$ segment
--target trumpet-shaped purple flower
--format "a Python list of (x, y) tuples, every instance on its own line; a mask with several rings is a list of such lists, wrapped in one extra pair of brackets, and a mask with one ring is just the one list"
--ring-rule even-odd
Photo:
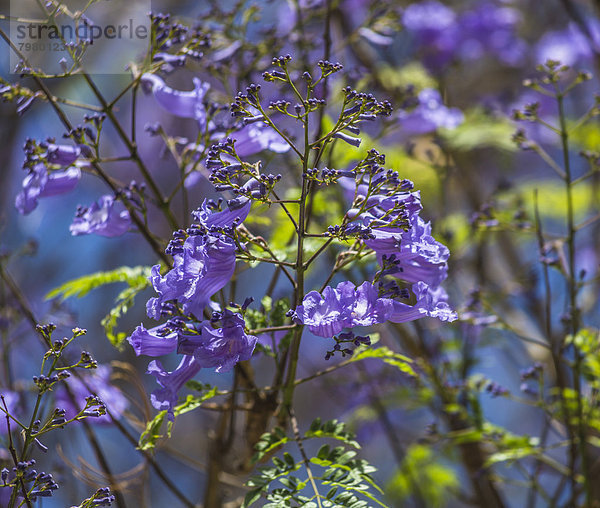
[(154, 407), (159, 410), (167, 410), (169, 421), (174, 419), (173, 409), (177, 402), (177, 394), (184, 384), (195, 376), (201, 367), (193, 356), (188, 355), (184, 355), (177, 368), (173, 371), (169, 372), (164, 369), (161, 362), (158, 360), (151, 361), (148, 367), (147, 373), (153, 375), (156, 379), (161, 388), (153, 391), (151, 395), (151, 402)]
[(18, 211), (24, 215), (28, 214), (35, 209), (40, 198), (58, 195), (72, 191), (77, 184), (81, 176), (81, 171), (78, 167), (73, 167), (63, 171), (48, 171), (44, 164), (40, 163), (34, 166), (23, 181), (23, 190), (16, 196), (15, 205)]
[(223, 327), (214, 329), (209, 321), (205, 321), (200, 324), (200, 333), (196, 335), (181, 334), (177, 352), (185, 354), (192, 354), (202, 368), (215, 368), (216, 372), (229, 372), (237, 362), (251, 359), (257, 340), (256, 336), (247, 335), (245, 331), (245, 321), (241, 315), (227, 310), (223, 313), (221, 320)]
[(315, 291), (309, 292), (304, 298), (302, 304), (297, 307), (294, 312), (294, 319), (297, 323), (306, 325), (313, 334), (328, 338), (340, 333), (345, 328), (352, 328), (358, 326), (369, 326), (387, 321), (400, 323), (414, 320), (426, 316), (435, 317), (443, 321), (452, 321), (456, 319), (456, 315), (447, 304), (445, 292), (440, 288), (432, 289), (421, 281), (413, 286), (413, 291), (417, 299), (416, 305), (410, 305), (388, 298), (379, 298), (377, 289), (370, 282), (365, 282), (357, 288), (350, 282), (341, 282), (335, 289), (329, 286), (324, 289), (322, 295)]
[(398, 116), (403, 130), (414, 135), (418, 135), (432, 132), (440, 128), (453, 129), (460, 125), (464, 120), (464, 114), (457, 108), (449, 108), (444, 105), (440, 94), (437, 90), (431, 89), (424, 89), (418, 94), (419, 104), (415, 109), (410, 112), (401, 111)]
[(204, 98), (210, 86), (208, 83), (203, 83), (197, 78), (193, 78), (194, 90), (190, 91), (182, 91), (176, 90), (166, 85), (163, 79), (154, 74), (147, 73), (142, 75), (141, 80), (142, 85), (147, 89), (151, 90), (158, 104), (167, 111), (176, 116), (187, 118), (193, 118), (197, 120), (202, 130), (205, 126), (207, 113), (204, 104)]
[(88, 208), (80, 207), (73, 222), (70, 227), (71, 235), (76, 236), (93, 233), (107, 237), (115, 237), (125, 234), (129, 229), (131, 225), (131, 220), (128, 210), (119, 211), (115, 210), (115, 199), (109, 195), (104, 195), (98, 201), (94, 203)]
[(447, 263), (449, 256), (448, 248), (436, 240), (431, 234), (431, 224), (416, 216), (411, 218), (409, 231), (395, 231), (390, 228), (372, 231), (374, 238), (365, 240), (365, 244), (376, 252), (379, 261), (383, 266), (383, 256), (390, 258), (394, 256), (396, 269), (390, 269), (388, 273), (409, 282), (415, 283), (421, 281), (433, 286), (438, 286), (447, 277)]
[(47, 159), (49, 163), (56, 164), (63, 166), (68, 166), (74, 163), (78, 159), (82, 152), (82, 148), (79, 146), (55, 144), (51, 143), (47, 145)]
[(176, 351), (177, 347), (178, 337), (177, 333), (168, 329), (163, 325), (158, 326), (147, 330), (143, 325), (139, 325), (127, 340), (134, 349), (136, 356), (144, 355), (154, 357), (165, 355)]
[(248, 215), (251, 204), (250, 200), (244, 197), (241, 206), (216, 212), (205, 200), (199, 209), (194, 212), (194, 216), (205, 232), (198, 230), (187, 238), (174, 254), (174, 267), (162, 277), (160, 273), (160, 265), (156, 265), (152, 268), (150, 280), (159, 296), (148, 301), (147, 306), (147, 315), (155, 319), (160, 319), (162, 306), (170, 300), (175, 300), (183, 305), (184, 313), (201, 316), (205, 306), (209, 304), (211, 297), (226, 285), (231, 278), (235, 269), (235, 242), (228, 236), (212, 230), (216, 228), (232, 227), (242, 222)]
[(184, 312), (200, 316), (213, 295), (225, 286), (232, 276), (235, 268), (235, 243), (231, 239), (224, 236), (198, 235), (190, 236), (185, 240), (182, 253), (174, 255), (174, 267), (164, 276), (160, 276), (160, 265), (155, 265), (152, 269), (150, 280), (159, 297), (150, 299), (147, 305), (148, 316), (156, 319), (160, 318), (162, 305), (170, 300), (176, 300), (183, 305)]
[[(99, 365), (96, 369), (83, 371), (80, 379), (74, 376), (69, 377), (65, 382), (70, 391), (63, 387), (59, 387), (56, 392), (56, 406), (66, 410), (66, 418), (69, 419), (74, 417), (86, 404), (86, 398), (91, 395), (95, 395), (101, 399), (106, 405), (108, 410), (114, 417), (119, 418), (128, 407), (129, 403), (127, 399), (120, 390), (110, 383), (111, 368), (107, 365)], [(96, 418), (87, 419), (89, 422), (106, 424), (110, 424), (112, 421), (108, 415), (103, 415)], [(69, 391), (73, 395), (73, 399), (69, 394)]]
[(422, 281), (412, 285), (412, 290), (415, 295), (417, 300), (414, 306), (393, 300), (393, 311), (388, 316), (388, 320), (392, 322), (399, 323), (411, 321), (427, 316), (436, 318), (442, 321), (453, 321), (457, 319), (457, 314), (452, 310), (447, 302), (447, 295), (445, 291), (442, 287), (431, 287)]

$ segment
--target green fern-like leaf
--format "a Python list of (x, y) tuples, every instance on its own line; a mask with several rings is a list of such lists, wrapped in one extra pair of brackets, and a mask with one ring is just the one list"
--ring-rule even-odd
[(147, 281), (151, 267), (145, 266), (138, 266), (136, 267), (120, 267), (110, 271), (98, 272), (80, 277), (67, 282), (49, 292), (45, 298), (48, 299), (59, 297), (64, 300), (73, 296), (80, 298), (86, 295), (92, 290), (108, 284), (120, 282), (125, 282), (131, 287), (136, 287)]

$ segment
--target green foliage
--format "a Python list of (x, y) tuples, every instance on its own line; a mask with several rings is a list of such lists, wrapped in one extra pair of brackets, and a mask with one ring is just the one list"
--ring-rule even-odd
[[(319, 504), (324, 507), (340, 507), (363, 508), (376, 505), (386, 506), (372, 494), (373, 490), (383, 493), (370, 476), (376, 469), (364, 460), (356, 458), (356, 452), (350, 448), (360, 448), (353, 435), (346, 431), (345, 424), (334, 420), (323, 422), (318, 418), (311, 424), (310, 428), (297, 443), (300, 450), (304, 449), (303, 443), (311, 439), (330, 438), (342, 442), (343, 446), (332, 447), (327, 444), (322, 445), (315, 456), (310, 458), (308, 463), (304, 460), (297, 460), (288, 452), (282, 453), (282, 458), (275, 456), (271, 459), (272, 466), (260, 468), (258, 474), (250, 479), (247, 484), (250, 489), (244, 500), (243, 508), (250, 506), (262, 498), (266, 499), (265, 507), (317, 507)], [(252, 460), (259, 461), (284, 445), (297, 440), (288, 436), (281, 428), (276, 428), (270, 433), (265, 433), (256, 446), (257, 453)]]
[(423, 499), (425, 506), (432, 508), (444, 507), (449, 500), (449, 494), (458, 489), (460, 484), (455, 471), (442, 463), (431, 448), (423, 445), (412, 445), (407, 449), (402, 466), (392, 479), (388, 485), (386, 491), (396, 502), (401, 503), (411, 496), (416, 495)]
[(468, 151), (479, 148), (490, 147), (512, 152), (516, 150), (516, 145), (512, 140), (512, 136), (515, 130), (515, 125), (506, 118), (494, 118), (489, 116), (482, 109), (472, 109), (466, 113), (464, 122), (454, 129), (442, 129), (440, 132), (441, 137), (450, 148), (457, 151)]
[(377, 348), (366, 348), (355, 353), (352, 357), (350, 361), (358, 361), (366, 359), (381, 359), (385, 363), (394, 366), (404, 373), (412, 377), (416, 377), (417, 375), (412, 366), (413, 360), (403, 355), (395, 352), (384, 346)]
[(149, 277), (151, 268), (146, 266), (128, 267), (123, 266), (110, 271), (98, 272), (80, 277), (67, 282), (49, 292), (46, 296), (47, 299), (58, 297), (64, 300), (73, 296), (80, 298), (86, 295), (92, 290), (108, 284), (120, 282), (125, 282), (131, 287), (139, 285)]
[[(250, 330), (262, 328), (282, 326), (286, 323), (286, 314), (290, 308), (290, 303), (288, 297), (273, 301), (271, 297), (265, 296), (261, 301), (264, 312), (257, 309), (247, 308), (245, 316), (246, 325)], [(270, 347), (257, 344), (257, 348), (266, 354), (273, 356), (274, 354)], [(279, 345), (285, 347), (291, 334), (289, 333), (279, 341)]]
[[(534, 191), (537, 190), (538, 194), (538, 206), (541, 217), (558, 220), (563, 220), (567, 213), (567, 203), (564, 183), (559, 181), (551, 180), (536, 180), (522, 183), (520, 185), (500, 194), (498, 200), (522, 200), (529, 217), (534, 217)], [(583, 183), (572, 187), (573, 199), (573, 212), (576, 220), (582, 220), (594, 202), (593, 189), (591, 185)]]
[[(167, 417), (167, 410), (162, 410), (151, 420), (147, 422), (146, 427), (140, 436), (137, 447), (141, 450), (154, 450), (162, 437), (170, 438), (174, 421), (167, 420), (166, 433), (162, 435), (164, 421)], [(186, 386), (202, 393), (199, 395), (188, 394), (185, 399), (174, 408), (174, 417), (187, 413), (201, 406), (202, 403), (218, 395), (217, 388), (207, 384), (203, 384), (196, 381), (189, 381)]]
[(125, 283), (129, 286), (119, 293), (115, 301), (115, 305), (101, 321), (107, 337), (113, 346), (120, 348), (128, 333), (120, 332), (115, 333), (118, 319), (125, 315), (134, 304), (135, 298), (139, 293), (148, 287), (151, 267), (145, 266), (121, 267), (107, 272), (98, 272), (80, 277), (67, 282), (51, 291), (46, 295), (47, 299), (59, 297), (63, 300), (74, 296), (80, 298), (86, 295), (92, 290), (108, 284), (119, 283)]

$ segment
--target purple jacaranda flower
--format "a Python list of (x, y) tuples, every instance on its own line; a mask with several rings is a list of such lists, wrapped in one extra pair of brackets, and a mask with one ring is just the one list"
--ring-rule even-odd
[(204, 105), (204, 98), (210, 86), (208, 83), (203, 83), (197, 78), (193, 78), (194, 90), (190, 91), (182, 91), (176, 90), (166, 85), (163, 79), (154, 74), (146, 73), (141, 76), (141, 82), (144, 87), (151, 90), (157, 102), (163, 109), (176, 116), (187, 118), (193, 118), (197, 120), (201, 129), (204, 129), (206, 122), (206, 109)]
[(443, 288), (431, 288), (426, 284), (422, 282), (413, 285), (413, 291), (417, 299), (416, 305), (409, 305), (390, 298), (379, 298), (377, 289), (370, 282), (365, 282), (360, 286), (355, 288), (352, 283), (347, 281), (339, 284), (335, 289), (329, 286), (324, 289), (322, 295), (315, 291), (309, 292), (304, 298), (302, 304), (297, 307), (294, 312), (294, 319), (297, 323), (305, 325), (315, 335), (328, 338), (340, 333), (344, 328), (352, 328), (356, 326), (369, 326), (389, 321), (398, 323), (411, 321), (426, 316), (435, 317), (443, 321), (453, 321), (457, 316), (450, 308), (446, 301), (447, 297)]
[(235, 146), (236, 152), (239, 157), (246, 157), (255, 154), (264, 150), (269, 150), (278, 153), (286, 153), (291, 147), (273, 128), (262, 123), (254, 123), (245, 126), (240, 130), (229, 135), (232, 139), (236, 140)]
[(186, 382), (193, 378), (201, 368), (199, 364), (193, 356), (184, 354), (177, 368), (171, 372), (166, 371), (159, 360), (155, 360), (151, 361), (148, 367), (147, 373), (153, 375), (156, 379), (161, 388), (153, 391), (151, 395), (151, 402), (154, 407), (159, 410), (167, 410), (169, 420), (174, 420), (173, 410), (177, 402), (178, 392)]
[(79, 208), (73, 222), (70, 227), (70, 231), (73, 236), (77, 236), (92, 233), (107, 237), (115, 237), (125, 234), (131, 226), (132, 222), (128, 210), (117, 211), (115, 208), (115, 198), (109, 195), (104, 195), (98, 201), (93, 203), (89, 208)]
[[(0, 393), (3, 396), (6, 407), (11, 415), (16, 417), (15, 412), (17, 408), (19, 400), (19, 395), (15, 392), (8, 390), (2, 390)], [(0, 406), (2, 409), (0, 412), (0, 436), (7, 434), (8, 428), (6, 419), (6, 415), (3, 410), (5, 409), (3, 404), (0, 400)], [(15, 422), (11, 420), (11, 430), (21, 430)]]
[[(99, 397), (110, 412), (116, 418), (120, 418), (129, 405), (128, 400), (119, 389), (112, 385), (110, 381), (111, 369), (108, 365), (99, 365), (96, 369), (81, 371), (81, 379), (72, 375), (64, 381), (69, 390), (61, 386), (57, 387), (55, 406), (66, 410), (66, 418), (70, 419), (76, 416), (86, 405), (86, 398), (92, 395)], [(107, 424), (113, 422), (108, 415), (103, 415), (96, 418), (88, 418), (87, 422)], [(69, 391), (74, 397), (69, 396)]]
[(178, 338), (177, 333), (169, 330), (163, 325), (158, 326), (147, 330), (143, 325), (139, 325), (127, 340), (134, 349), (136, 356), (144, 355), (154, 357), (165, 355), (176, 351)]
[[(191, 213), (198, 222), (208, 229), (213, 226), (222, 227), (230, 227), (234, 225), (243, 222), (246, 218), (251, 208), (252, 201), (247, 196), (238, 196), (240, 197), (229, 201), (227, 208), (221, 211), (215, 211), (209, 207), (207, 200), (204, 200), (201, 207)], [(242, 186), (242, 190), (251, 192), (260, 184), (256, 179), (252, 179)]]
[[(215, 293), (224, 287), (231, 278), (235, 269), (235, 242), (229, 237), (222, 234), (208, 232), (204, 234), (198, 234), (187, 237), (180, 250), (173, 255), (174, 261), (173, 268), (162, 277), (160, 273), (160, 264), (152, 267), (150, 281), (159, 296), (148, 301), (147, 306), (147, 315), (155, 319), (160, 319), (162, 305), (171, 300), (175, 300), (182, 304), (186, 313), (201, 316), (204, 308)], [(250, 210), (251, 202), (247, 197), (247, 201), (235, 208), (218, 211), (213, 211), (205, 200), (199, 209), (194, 212), (194, 216), (206, 230), (216, 227), (231, 227), (241, 223), (247, 216)]]
[(414, 306), (393, 300), (393, 311), (388, 316), (388, 320), (392, 322), (399, 323), (411, 321), (427, 316), (439, 319), (441, 321), (453, 321), (457, 319), (457, 315), (451, 308), (447, 302), (447, 292), (441, 287), (431, 287), (422, 281), (412, 285), (412, 290), (415, 295), (417, 300)]
[(76, 162), (82, 153), (82, 148), (79, 146), (55, 144), (49, 143), (47, 149), (47, 160), (49, 163), (56, 164), (63, 166), (68, 166)]
[(450, 254), (448, 248), (436, 240), (431, 234), (431, 224), (418, 216), (413, 216), (410, 220), (410, 228), (406, 231), (395, 231), (388, 228), (372, 230), (375, 238), (365, 240), (365, 244), (376, 252), (381, 264), (384, 256), (390, 258), (395, 257), (397, 270), (388, 273), (409, 282), (415, 282), (423, 281), (432, 286), (436, 286), (445, 280), (447, 273), (447, 262)]
[(316, 291), (311, 291), (305, 295), (302, 304), (297, 307), (294, 312), (294, 319), (297, 323), (306, 325), (313, 334), (322, 337), (332, 337), (343, 330), (347, 317), (346, 309), (341, 306), (340, 295), (334, 288), (327, 286), (321, 294)]
[(398, 116), (400, 123), (403, 130), (413, 135), (418, 135), (432, 132), (440, 128), (454, 129), (464, 121), (464, 114), (457, 108), (449, 108), (444, 105), (440, 94), (437, 90), (431, 89), (425, 89), (418, 93), (419, 104), (415, 109), (409, 112), (401, 111)]
[(332, 337), (340, 332), (345, 328), (352, 328), (356, 326), (369, 326), (386, 321), (388, 316), (392, 311), (392, 300), (384, 298), (379, 298), (377, 289), (370, 282), (365, 282), (357, 288), (350, 282), (346, 281), (339, 284), (335, 289), (329, 286), (324, 289), (322, 295), (316, 291), (309, 292), (304, 298), (302, 304), (295, 309), (294, 319), (299, 323), (306, 325), (313, 334), (323, 337)]
[(27, 176), (23, 181), (23, 190), (16, 196), (15, 205), (18, 211), (24, 215), (28, 214), (35, 209), (40, 198), (58, 195), (72, 191), (75, 187), (81, 177), (81, 170), (77, 167), (72, 167), (63, 171), (48, 171), (44, 164), (39, 163), (32, 168)]
[(256, 337), (245, 333), (245, 322), (242, 315), (226, 310), (221, 317), (222, 327), (214, 329), (209, 321), (205, 321), (200, 324), (200, 333), (195, 335), (181, 334), (179, 340), (178, 353), (192, 354), (202, 368), (215, 368), (216, 372), (229, 372), (237, 362), (250, 359), (257, 341)]
[(183, 252), (174, 255), (174, 267), (164, 276), (160, 276), (160, 265), (155, 265), (152, 269), (150, 280), (159, 297), (150, 299), (147, 304), (147, 315), (155, 319), (160, 319), (162, 305), (170, 300), (176, 300), (182, 304), (185, 313), (201, 316), (204, 308), (212, 296), (226, 285), (233, 275), (236, 261), (235, 254), (236, 246), (233, 240), (224, 236), (200, 235), (187, 237), (183, 246)]

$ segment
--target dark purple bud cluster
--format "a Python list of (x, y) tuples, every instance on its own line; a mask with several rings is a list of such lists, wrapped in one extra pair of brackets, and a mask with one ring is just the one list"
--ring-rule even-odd
[(144, 127), (144, 131), (149, 133), (150, 136), (157, 136), (161, 134), (162, 130), (162, 129), (161, 125), (157, 122), (150, 124), (146, 124)]
[(520, 121), (527, 121), (534, 122), (539, 120), (539, 114), (540, 104), (537, 102), (534, 103), (526, 104), (521, 111), (517, 109), (513, 110), (512, 115), (513, 120)]
[(499, 226), (500, 222), (495, 216), (495, 203), (491, 201), (483, 203), (478, 211), (473, 213), (470, 218), (470, 222), (473, 227), (490, 228)]
[(66, 410), (61, 408), (56, 408), (53, 413), (51, 418), (50, 419), (50, 426), (61, 426), (65, 424), (67, 420), (66, 419)]
[(76, 143), (80, 145), (92, 145), (96, 144), (97, 140), (97, 135), (91, 127), (86, 125), (78, 125), (64, 134), (63, 135), (63, 139), (72, 139)]
[(106, 406), (102, 400), (97, 396), (91, 395), (86, 398), (86, 405), (79, 418), (86, 417), (91, 417), (96, 418), (106, 414)]
[(510, 392), (505, 388), (493, 381), (490, 381), (486, 386), (485, 391), (486, 389), (486, 392), (490, 393), (492, 397), (497, 397), (506, 395)]
[(529, 379), (535, 380), (539, 379), (539, 377), (543, 370), (542, 363), (536, 362), (530, 367), (521, 371), (520, 374), (522, 382)]
[(106, 114), (102, 113), (101, 114), (97, 113), (96, 114), (90, 115), (84, 115), (84, 121), (90, 123), (94, 125), (96, 129), (99, 129), (106, 118)]
[(0, 96), (3, 102), (15, 102), (17, 106), (17, 113), (20, 115), (24, 114), (32, 104), (37, 95), (36, 93), (29, 89), (16, 84), (12, 84), (0, 78)]
[(260, 105), (259, 93), (261, 86), (253, 83), (246, 88), (246, 93), (238, 92), (232, 104), (231, 102), (230, 109), (231, 115), (235, 117), (246, 117), (255, 118), (257, 115), (248, 108), (255, 109)]
[(91, 497), (86, 499), (82, 502), (81, 506), (91, 507), (104, 506), (111, 506), (115, 500), (115, 496), (111, 494), (110, 487), (104, 487), (97, 490)]
[(271, 101), (268, 108), (279, 112), (285, 114), (291, 114), (289, 113), (288, 112), (288, 107), (292, 104), (288, 101), (286, 100), (279, 100), (275, 101)]
[[(338, 336), (333, 337), (336, 343), (331, 351), (326, 351), (325, 360), (329, 360), (331, 358), (337, 353), (341, 353), (342, 357), (351, 356), (354, 352), (354, 350), (350, 347), (367, 346), (371, 345), (371, 341), (369, 336), (363, 336), (355, 335), (352, 331), (340, 333)], [(344, 344), (352, 346), (343, 348)]]
[(391, 103), (387, 100), (381, 101), (377, 101), (373, 94), (360, 92), (348, 86), (343, 89), (345, 100), (345, 108), (342, 112), (342, 118), (359, 115), (359, 120), (372, 120), (379, 116), (390, 116), (393, 110)]
[(410, 299), (410, 291), (406, 288), (402, 288), (398, 285), (396, 281), (392, 280), (387, 282), (379, 281), (377, 288), (379, 296), (380, 298), (403, 299)]
[(9, 480), (9, 472), (5, 467), (2, 471), (2, 481), (5, 486), (15, 485), (22, 482), (27, 485), (28, 496), (33, 502), (39, 497), (50, 497), (55, 490), (59, 488), (58, 484), (54, 481), (51, 474), (43, 472), (37, 472), (34, 468), (37, 461), (33, 460), (17, 462), (16, 467), (13, 467), (13, 471), (14, 477)]
[(353, 222), (353, 223), (341, 225), (328, 226), (327, 235), (331, 237), (339, 238), (340, 240), (359, 239), (366, 240), (374, 238), (371, 227), (363, 225), (357, 222)]
[(157, 13), (158, 14), (150, 13), (151, 26), (154, 40), (158, 47), (164, 48), (168, 48), (174, 45), (179, 44), (185, 41), (187, 37), (189, 29), (187, 26), (177, 23), (171, 23), (171, 19), (169, 14)]
[(340, 71), (343, 69), (343, 65), (339, 62), (333, 63), (327, 60), (320, 60), (317, 64), (321, 70), (323, 78)]
[(58, 382), (62, 380), (66, 379), (71, 375), (65, 371), (61, 371), (57, 373), (49, 376), (41, 375), (32, 377), (33, 381), (36, 385), (41, 394), (47, 391), (51, 388)]
[(308, 168), (304, 173), (304, 177), (310, 180), (312, 180), (318, 183), (327, 185), (336, 183), (342, 177), (347, 177), (354, 178), (355, 174), (350, 171), (345, 171), (333, 169), (325, 168), (321, 170), (317, 168)]
[(536, 145), (535, 142), (528, 139), (524, 130), (519, 128), (511, 137), (512, 140), (520, 149), (525, 151), (533, 149)]

